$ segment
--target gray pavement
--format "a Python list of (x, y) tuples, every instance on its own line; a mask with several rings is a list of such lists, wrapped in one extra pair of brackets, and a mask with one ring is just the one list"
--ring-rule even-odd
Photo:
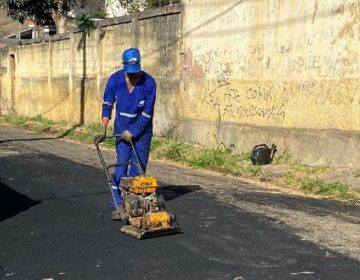
[[(264, 189), (237, 179), (155, 162), (150, 163), (148, 172), (160, 180), (162, 193), (184, 229), (184, 234), (139, 241), (119, 232), (121, 223), (111, 221), (108, 203), (110, 198), (94, 147), (58, 140), (47, 139), (41, 140), (44, 136), (34, 135), (0, 126), (0, 279), (313, 279), (360, 279), (359, 246), (358, 234), (360, 211), (358, 207), (338, 202), (299, 197)], [(110, 162), (114, 157), (112, 151), (105, 151), (106, 159)], [(346, 232), (336, 231), (337, 227), (345, 228)], [(331, 223), (334, 227), (326, 228)]]

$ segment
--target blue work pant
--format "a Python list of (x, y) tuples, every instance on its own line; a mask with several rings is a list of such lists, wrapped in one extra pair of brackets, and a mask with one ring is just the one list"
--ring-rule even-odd
[[(126, 163), (130, 161), (130, 164), (126, 164), (119, 166), (115, 167), (115, 175), (114, 173), (112, 188), (116, 201), (118, 205), (122, 205), (121, 192), (119, 185), (120, 181), (122, 177), (134, 177), (140, 174), (136, 157), (133, 151), (132, 152), (131, 144), (122, 140), (117, 139), (116, 147), (117, 159), (117, 163), (120, 164)], [(152, 133), (147, 133), (138, 138), (133, 140), (134, 147), (137, 152), (140, 163), (145, 173), (149, 155), (152, 136)], [(112, 200), (111, 205), (114, 209), (115, 205)]]

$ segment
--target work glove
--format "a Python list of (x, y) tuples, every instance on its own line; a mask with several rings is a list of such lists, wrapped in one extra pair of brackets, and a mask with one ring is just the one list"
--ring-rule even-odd
[(132, 140), (132, 134), (127, 130), (125, 130), (121, 135), (121, 137), (124, 141), (129, 142)]
[(106, 128), (104, 127), (102, 127), (100, 133), (99, 133), (95, 135), (93, 140), (94, 144), (98, 144), (102, 142), (106, 139)]

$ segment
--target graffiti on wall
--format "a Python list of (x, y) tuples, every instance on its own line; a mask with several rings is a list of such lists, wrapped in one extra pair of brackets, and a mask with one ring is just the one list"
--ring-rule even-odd
[(207, 81), (205, 85), (201, 87), (201, 103), (205, 109), (220, 113), (220, 118), (246, 118), (257, 117), (276, 120), (281, 120), (285, 118), (285, 103), (283, 100), (279, 100), (273, 86), (271, 87), (248, 85), (250, 86), (236, 86), (230, 82), (231, 71), (224, 71), (217, 74), (215, 81)]
[(270, 119), (279, 119), (281, 120), (285, 118), (285, 102), (278, 102), (272, 92), (267, 88), (259, 86), (260, 87), (235, 88), (230, 85), (223, 87), (217, 87), (217, 84), (208, 83), (208, 87), (204, 87), (203, 90), (207, 92), (203, 94), (202, 103), (206, 109), (212, 110), (216, 112), (220, 112), (221, 117), (236, 118), (241, 118), (258, 117)]
[(201, 88), (201, 106), (208, 111), (212, 111), (217, 114), (223, 119), (232, 119), (237, 121), (252, 118), (257, 118), (280, 122), (284, 120), (289, 110), (289, 100), (297, 100), (297, 103), (302, 102), (306, 102), (306, 108), (298, 107), (298, 110), (317, 108), (322, 108), (326, 103), (329, 106), (352, 106), (360, 103), (360, 86), (357, 80), (333, 81), (328, 81), (310, 80), (294, 82), (280, 82), (246, 81), (230, 82), (230, 80), (220, 79), (216, 81), (208, 81)]

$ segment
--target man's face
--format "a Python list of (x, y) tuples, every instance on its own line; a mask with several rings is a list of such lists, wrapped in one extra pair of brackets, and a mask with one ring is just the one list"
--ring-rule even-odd
[(139, 76), (141, 73), (141, 71), (137, 73), (127, 73), (128, 77), (131, 79), (136, 79), (138, 76), (139, 78)]

